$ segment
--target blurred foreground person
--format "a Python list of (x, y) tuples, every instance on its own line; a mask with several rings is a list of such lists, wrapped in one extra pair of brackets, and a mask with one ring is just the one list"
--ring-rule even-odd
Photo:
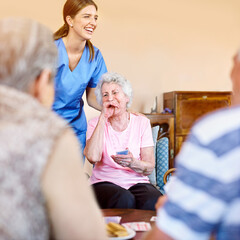
[(57, 50), (52, 38), (52, 34), (47, 28), (32, 20), (22, 19), (9, 19), (0, 20), (0, 239), (36, 240), (57, 239), (105, 239), (105, 233), (103, 220), (91, 190), (86, 182), (85, 176), (81, 168), (81, 156), (76, 137), (66, 122), (45, 107), (52, 105), (54, 89), (52, 80), (57, 56)]
[(234, 55), (234, 65), (231, 73), (231, 77), (233, 86), (233, 106), (225, 109), (219, 110), (205, 117), (201, 120), (193, 127), (189, 136), (177, 158), (177, 171), (174, 180), (169, 182), (167, 194), (167, 199), (159, 199), (157, 206), (162, 205), (158, 210), (158, 214), (155, 228), (149, 232), (145, 239), (151, 240), (158, 239), (206, 240), (210, 239), (211, 234), (218, 240), (240, 240), (240, 54)]

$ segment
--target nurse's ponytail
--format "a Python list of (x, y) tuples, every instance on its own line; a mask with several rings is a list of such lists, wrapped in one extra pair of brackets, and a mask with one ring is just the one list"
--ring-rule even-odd
[(65, 23), (62, 27), (57, 30), (53, 35), (54, 40), (57, 40), (68, 35), (69, 29), (69, 27), (67, 23)]
[(95, 53), (93, 45), (90, 41), (91, 40), (87, 40), (87, 44), (89, 49), (90, 56), (89, 57), (89, 62), (90, 62), (94, 59)]

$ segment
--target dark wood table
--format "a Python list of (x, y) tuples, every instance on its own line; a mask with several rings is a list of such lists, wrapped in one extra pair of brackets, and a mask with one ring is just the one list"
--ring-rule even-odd
[[(153, 227), (154, 223), (155, 222), (150, 221), (150, 220), (152, 216), (156, 216), (156, 211), (147, 210), (131, 209), (102, 209), (102, 212), (105, 217), (110, 216), (120, 216), (121, 218), (120, 224), (130, 222), (140, 222), (144, 221), (145, 222), (149, 222)], [(137, 240), (142, 239), (142, 238), (145, 233), (146, 232), (141, 232), (137, 231), (136, 234), (136, 236), (132, 239)]]

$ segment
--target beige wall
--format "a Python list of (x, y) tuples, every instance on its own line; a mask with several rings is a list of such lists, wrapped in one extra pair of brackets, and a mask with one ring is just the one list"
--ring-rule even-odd
[[(134, 99), (132, 109), (139, 111), (149, 112), (153, 105), (155, 96), (158, 96), (158, 110), (162, 111), (162, 93), (167, 91), (180, 90), (199, 90), (206, 91), (231, 90), (231, 85), (229, 77), (229, 73), (231, 66), (231, 57), (238, 48), (240, 43), (240, 0), (155, 0), (147, 2), (142, 0), (95, 0), (99, 7), (99, 25), (92, 42), (101, 49), (109, 70), (121, 73), (132, 82), (134, 93)], [(37, 20), (49, 26), (52, 30), (56, 30), (62, 23), (62, 7), (65, 0), (23, 0), (19, 1), (0, 1), (0, 18), (8, 16), (26, 16)], [(88, 118), (95, 116), (97, 112), (85, 106)]]

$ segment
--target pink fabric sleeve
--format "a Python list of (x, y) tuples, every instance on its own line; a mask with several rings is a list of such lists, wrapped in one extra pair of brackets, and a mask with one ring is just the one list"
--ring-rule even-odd
[(98, 122), (99, 117), (96, 117), (94, 118), (90, 120), (89, 120), (87, 128), (86, 140), (90, 139), (96, 126)]
[(142, 125), (143, 132), (142, 135), (141, 143), (141, 147), (147, 147), (154, 146), (154, 144), (153, 140), (151, 127), (150, 122), (150, 120), (145, 117), (143, 117), (142, 122), (143, 122)]

